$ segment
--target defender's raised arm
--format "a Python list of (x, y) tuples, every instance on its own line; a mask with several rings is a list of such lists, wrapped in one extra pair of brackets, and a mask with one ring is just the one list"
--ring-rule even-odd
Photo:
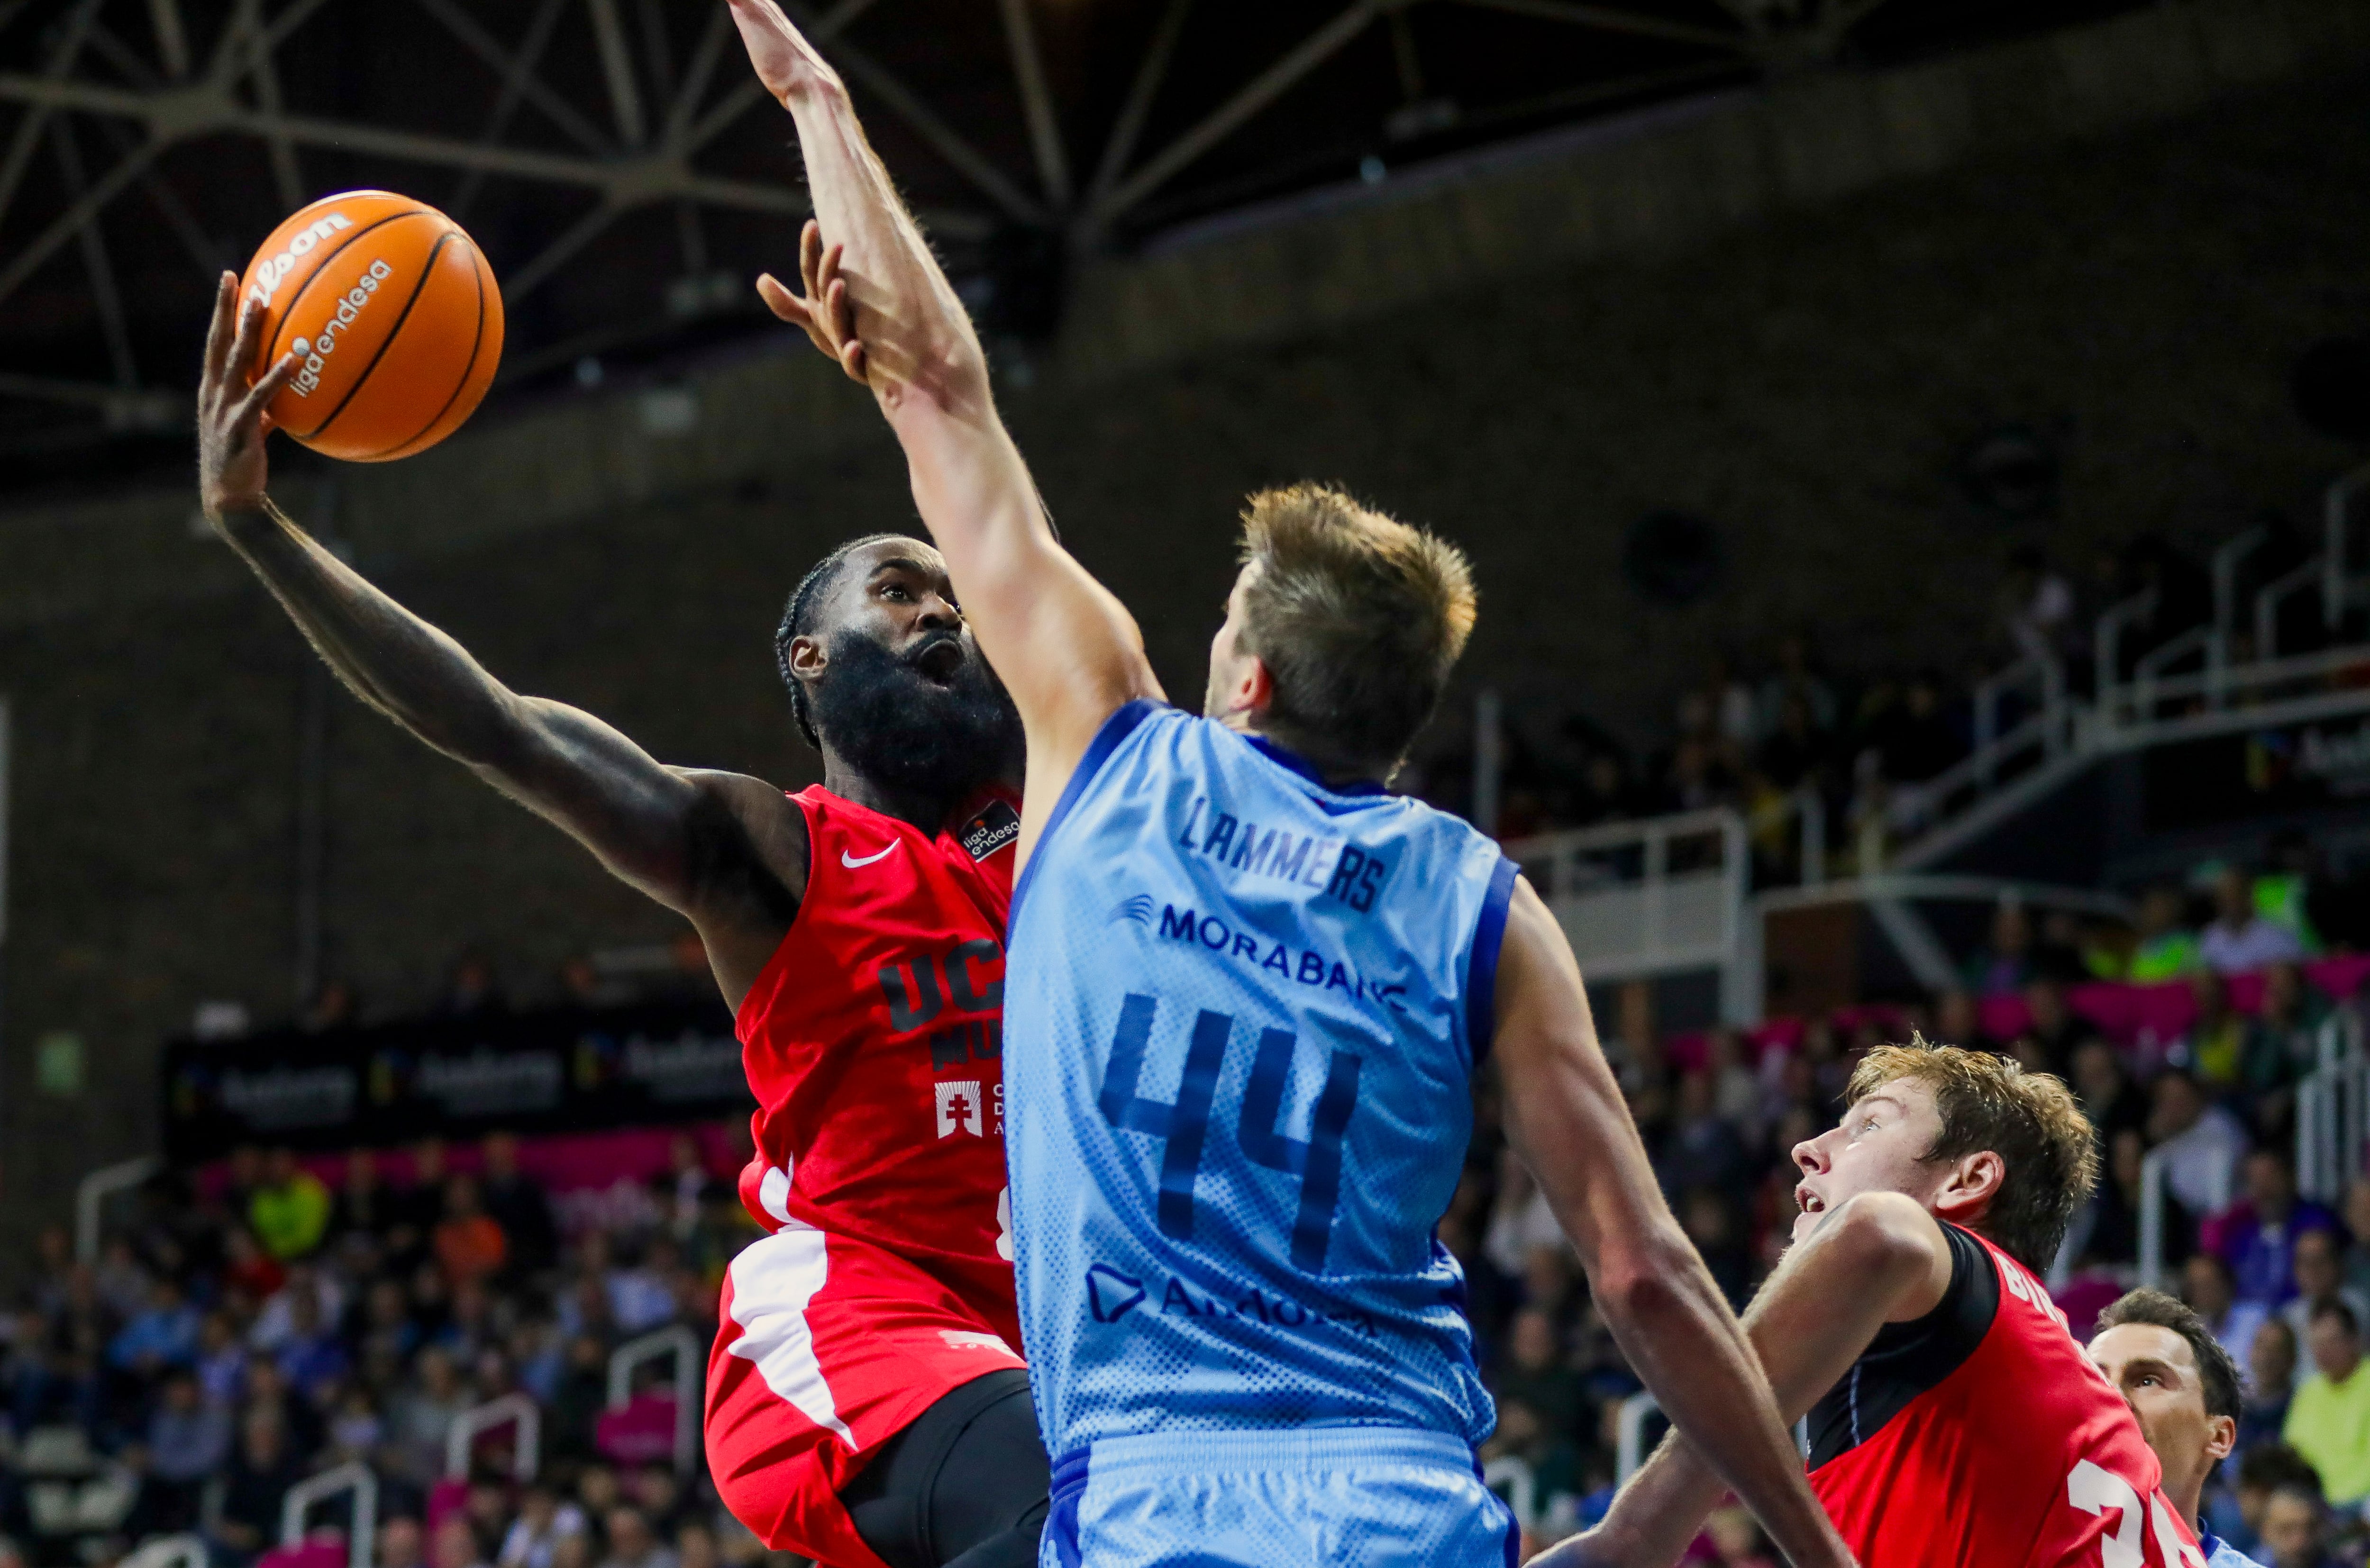
[(805, 327), (854, 376), (869, 383), (907, 455), (915, 500), (944, 558), (981, 647), (1011, 692), (1029, 735), (1029, 761), (1021, 853), (1029, 854), (1040, 826), (1102, 721), (1132, 697), (1159, 695), (1134, 620), (1058, 543), (1025, 464), (995, 408), (984, 353), (966, 313), (857, 121), (839, 77), (770, 0), (729, 0), (758, 75), (795, 120), (812, 200), (830, 249), (805, 239), (805, 299), (767, 276), (759, 291), (779, 316)]
[[(1577, 965), (1553, 915), (1524, 882), (1517, 882), (1507, 921), (1498, 977), (1497, 1058), (1504, 1085), (1504, 1117), (1509, 1142), (1533, 1172), (1559, 1220), (1575, 1243), (1609, 1329), (1678, 1431), (1700, 1448), (1697, 1473), (1710, 1482), (1709, 1507), (1726, 1478), (1797, 1568), (1849, 1563), (1848, 1553), (1804, 1481), (1801, 1461), (1751, 1348), (1708, 1273), (1662, 1197), (1633, 1121), (1596, 1040)], [(1610, 1556), (1587, 1555), (1610, 1538), (1601, 1538), (1556, 1560), (1569, 1564), (1658, 1562), (1628, 1541)], [(1699, 1507), (1676, 1541), (1684, 1549), (1703, 1514)]]

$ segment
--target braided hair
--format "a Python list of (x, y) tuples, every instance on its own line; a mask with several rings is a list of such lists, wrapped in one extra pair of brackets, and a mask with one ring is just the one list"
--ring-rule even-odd
[(822, 743), (813, 723), (810, 700), (804, 685), (790, 667), (790, 647), (795, 638), (810, 634), (816, 606), (834, 586), (842, 567), (854, 552), (877, 543), (905, 540), (905, 535), (880, 532), (848, 541), (834, 549), (809, 570), (791, 593), (777, 628), (774, 643), (777, 670), (789, 693), (794, 717), (806, 741), (820, 751)]

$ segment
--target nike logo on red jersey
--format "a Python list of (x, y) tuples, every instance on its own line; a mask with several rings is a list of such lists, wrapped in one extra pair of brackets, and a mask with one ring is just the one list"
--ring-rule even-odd
[(843, 849), (840, 859), (844, 866), (850, 869), (857, 869), (876, 863), (884, 858), (897, 847), (893, 841), (890, 845), (872, 854), (862, 858), (852, 857), (846, 850)]

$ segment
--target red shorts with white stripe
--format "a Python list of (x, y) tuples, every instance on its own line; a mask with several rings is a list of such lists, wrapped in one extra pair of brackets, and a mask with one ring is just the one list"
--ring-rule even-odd
[(1022, 1358), (979, 1312), (916, 1265), (876, 1245), (793, 1223), (749, 1245), (731, 1264), (720, 1303), (720, 1326), (707, 1376), (706, 1446), (710, 1468), (724, 1503), (773, 1550), (798, 1552), (831, 1568), (887, 1568), (859, 1539), (837, 1494), (882, 1445), (949, 1391), (992, 1371), (1024, 1366)]

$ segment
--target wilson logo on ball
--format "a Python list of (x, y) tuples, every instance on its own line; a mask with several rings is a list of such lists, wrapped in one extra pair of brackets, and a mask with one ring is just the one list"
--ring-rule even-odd
[(259, 376), (288, 354), (297, 355), (299, 369), (269, 406), (274, 426), (315, 451), (350, 461), (384, 461), (419, 452), (443, 439), (469, 417), (491, 383), (503, 338), (502, 303), (493, 275), (468, 235), (442, 212), (412, 199), (384, 191), (351, 191), (323, 199), (291, 216), (259, 247), (242, 284), (241, 298), (262, 307), (263, 327), (249, 377)]
[(351, 222), (341, 213), (333, 212), (324, 216), (293, 237), (286, 248), (256, 269), (253, 282), (247, 292), (249, 297), (268, 305), (279, 284), (297, 265), (299, 258), (312, 251), (320, 241), (329, 237), (338, 231), (351, 227)]

